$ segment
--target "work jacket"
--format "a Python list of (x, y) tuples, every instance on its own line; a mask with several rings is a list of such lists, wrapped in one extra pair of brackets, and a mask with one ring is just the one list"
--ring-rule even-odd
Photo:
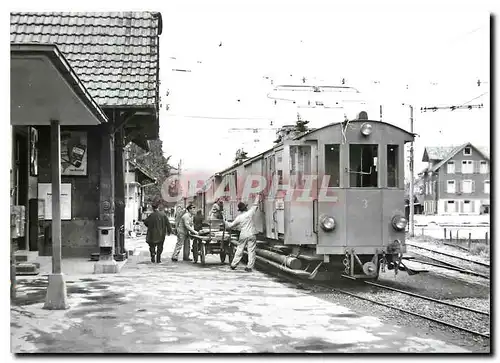
[(254, 204), (249, 210), (242, 213), (235, 218), (233, 222), (225, 222), (228, 229), (237, 227), (240, 231), (239, 240), (246, 238), (252, 237), (258, 233), (253, 220), (256, 211), (258, 206)]
[(178, 233), (180, 233), (186, 235), (190, 232), (195, 232), (194, 228), (193, 227), (193, 221), (192, 216), (187, 210), (182, 216), (177, 227)]

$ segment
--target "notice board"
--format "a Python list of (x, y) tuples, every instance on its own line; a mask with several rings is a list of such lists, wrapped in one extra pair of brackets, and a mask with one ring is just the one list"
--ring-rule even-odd
[[(71, 220), (71, 183), (62, 183), (61, 186), (60, 204), (61, 206), (61, 220)], [(45, 208), (45, 220), (52, 220), (52, 183), (38, 183), (38, 198), (44, 200)]]

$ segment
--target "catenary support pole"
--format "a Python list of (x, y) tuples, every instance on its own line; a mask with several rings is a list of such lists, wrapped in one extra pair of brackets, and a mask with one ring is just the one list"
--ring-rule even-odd
[[(414, 143), (415, 142), (411, 141), (410, 146), (410, 161), (409, 165), (410, 169), (410, 181), (409, 199), (410, 206), (409, 204), (410, 209), (409, 214), (409, 233), (411, 237), (414, 237)], [(413, 126), (414, 122), (413, 107), (412, 105), (408, 105), (410, 108), (410, 133), (414, 134)]]
[(61, 220), (61, 207), (60, 202), (61, 180), (60, 167), (61, 163), (60, 148), (60, 124), (58, 120), (51, 120), (51, 171), (52, 193), (52, 273), (48, 277), (48, 285), (46, 299), (43, 309), (56, 310), (63, 310), (68, 308), (67, 299), (67, 293), (66, 286), (62, 272)]

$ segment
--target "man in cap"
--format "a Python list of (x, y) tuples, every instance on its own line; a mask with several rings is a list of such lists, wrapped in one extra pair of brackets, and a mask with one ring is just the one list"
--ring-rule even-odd
[(233, 259), (230, 266), (233, 271), (236, 268), (243, 256), (243, 252), (246, 245), (247, 249), (248, 255), (248, 262), (245, 271), (250, 272), (252, 271), (255, 261), (256, 239), (257, 230), (254, 223), (253, 218), (260, 202), (260, 195), (256, 196), (253, 206), (249, 209), (245, 203), (241, 202), (238, 203), (238, 210), (242, 213), (237, 216), (233, 222), (225, 222), (228, 229), (238, 227), (240, 231), (238, 245)]

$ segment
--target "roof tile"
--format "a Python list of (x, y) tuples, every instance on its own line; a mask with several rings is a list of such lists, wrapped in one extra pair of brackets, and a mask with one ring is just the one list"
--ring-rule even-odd
[(68, 12), (54, 13), (17, 13), (11, 13), (11, 43), (43, 43), (56, 44), (67, 59), (90, 93), (101, 107), (129, 106), (148, 107), (157, 105), (159, 97), (158, 74), (159, 59), (157, 38), (160, 31), (159, 19), (156, 13), (148, 12), (72, 13)]

